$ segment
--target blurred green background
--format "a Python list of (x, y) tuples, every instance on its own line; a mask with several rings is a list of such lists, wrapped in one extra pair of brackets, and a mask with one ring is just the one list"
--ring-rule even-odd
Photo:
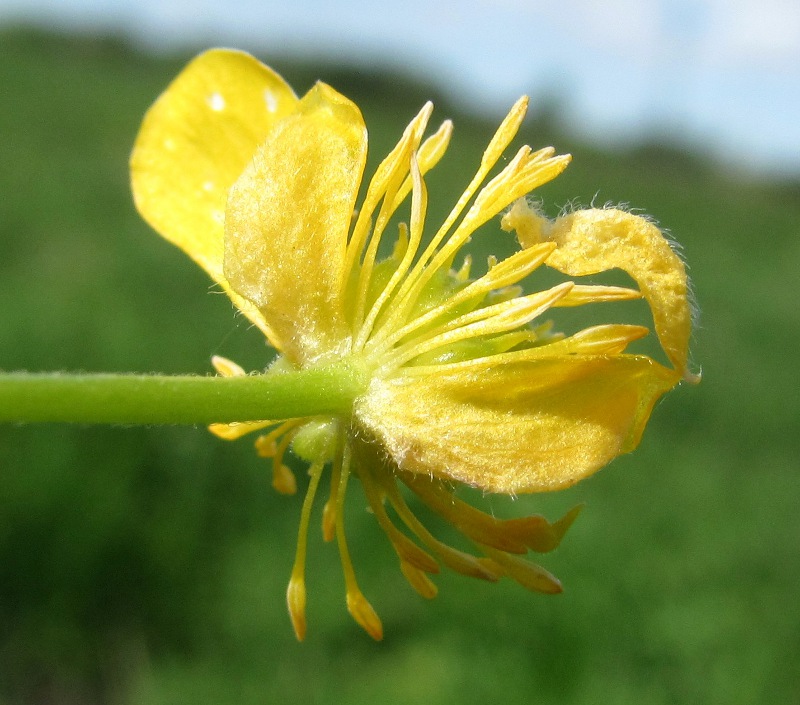
[[(568, 492), (509, 501), (490, 497), (478, 502), (504, 516), (542, 512), (553, 518), (580, 501), (588, 504), (560, 549), (540, 561), (562, 579), (566, 593), (555, 598), (529, 594), (508, 580), (493, 586), (442, 573), (438, 599), (425, 603), (402, 580), (393, 554), (354, 486), (350, 494), (349, 537), (362, 587), (384, 620), (386, 640), (376, 645), (347, 617), (336, 550), (313, 534), (309, 563), (309, 637), (303, 645), (295, 643), (284, 604), (302, 495), (282, 499), (269, 487), (269, 469), (246, 440), (226, 444), (198, 428), (0, 427), (0, 703), (362, 703), (597, 702), (618, 704), (800, 702), (800, 511), (797, 352), (800, 336), (796, 286), (800, 264), (800, 181), (763, 182), (666, 145), (640, 144), (611, 154), (559, 132), (557, 111), (543, 109), (527, 122), (517, 144), (552, 145), (576, 157), (566, 173), (539, 192), (553, 215), (567, 203), (629, 203), (666, 225), (685, 250), (702, 314), (692, 353), (705, 378), (699, 387), (681, 387), (659, 404), (639, 450)], [(133, 211), (126, 161), (143, 112), (191, 55), (152, 57), (132, 51), (123, 42), (3, 30), (0, 39), (0, 369), (209, 373), (212, 353), (231, 357), (250, 369), (266, 365), (270, 352), (188, 258), (153, 234)], [(271, 62), (301, 93), (320, 76), (360, 103), (370, 130), (372, 167), (424, 101), (438, 92), (401, 77)], [(471, 176), (494, 126), (460, 113), (439, 99), (436, 116), (455, 118), (456, 132), (449, 154), (431, 177), (429, 224), (442, 217)], [(512, 240), (492, 224), (476, 242), (476, 251), (510, 251)]]

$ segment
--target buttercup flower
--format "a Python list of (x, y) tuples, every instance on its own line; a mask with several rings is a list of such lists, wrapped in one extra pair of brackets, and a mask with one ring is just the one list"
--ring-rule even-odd
[[(508, 495), (566, 488), (636, 447), (657, 398), (686, 377), (690, 320), (685, 269), (659, 230), (648, 220), (617, 209), (578, 210), (550, 222), (525, 200), (526, 195), (564, 170), (571, 157), (524, 146), (499, 170), (495, 168), (519, 128), (528, 106), (525, 97), (515, 104), (488, 145), (476, 173), (445, 221), (432, 232), (424, 233), (428, 195), (424, 176), (445, 154), (453, 128), (449, 120), (424, 140), (432, 105), (425, 105), (371, 178), (357, 207), (367, 149), (367, 133), (359, 108), (328, 85), (319, 82), (300, 100), (279, 76), (245, 53), (213, 49), (193, 60), (147, 113), (131, 158), (133, 193), (141, 214), (162, 235), (185, 251), (226, 291), (238, 309), (261, 330), (279, 354), (266, 375), (336, 364), (360, 382), (349, 413), (334, 417), (252, 420), (212, 426), (212, 431), (227, 440), (264, 430), (255, 443), (259, 454), (273, 459), (274, 487), (283, 494), (296, 492), (295, 477), (282, 460), (288, 448), (310, 463), (310, 482), (302, 508), (296, 558), (286, 597), (297, 638), (305, 636), (305, 551), (312, 505), (325, 467), (331, 466), (330, 491), (321, 517), (324, 537), (339, 544), (349, 612), (373, 638), (382, 638), (382, 624), (357, 584), (345, 537), (343, 503), (351, 474), (360, 480), (369, 506), (399, 558), (401, 570), (413, 588), (429, 599), (437, 593), (430, 576), (443, 564), (461, 574), (494, 581), (505, 575), (532, 590), (551, 594), (562, 590), (557, 578), (522, 556), (554, 549), (577, 514), (575, 509), (553, 524), (538, 516), (500, 521), (456, 497), (459, 484)], [(541, 317), (549, 310), (643, 297), (650, 307), (657, 337), (671, 366), (625, 350), (649, 332), (646, 327), (611, 323), (586, 328), (566, 337)], [(455, 260), (477, 230), (499, 215), (502, 229), (515, 231), (522, 249), (501, 262), (490, 258), (487, 273), (472, 278), (470, 256)], [(458, 550), (436, 539), (414, 514), (406, 490), (465, 535), (478, 555)], [(518, 283), (543, 265), (567, 276), (561, 284), (525, 295)], [(594, 285), (574, 279), (618, 268), (628, 273), (639, 289)], [(226, 376), (246, 374), (234, 362), (214, 357), (215, 370)], [(381, 243), (397, 232), (392, 253), (381, 260)]]

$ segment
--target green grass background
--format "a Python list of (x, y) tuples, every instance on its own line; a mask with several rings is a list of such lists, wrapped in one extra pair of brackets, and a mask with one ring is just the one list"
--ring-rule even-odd
[[(652, 143), (608, 153), (559, 133), (557, 113), (544, 111), (527, 123), (518, 143), (553, 144), (576, 157), (566, 173), (539, 192), (552, 214), (569, 202), (626, 202), (659, 219), (684, 247), (702, 313), (692, 352), (705, 377), (700, 387), (681, 387), (658, 406), (640, 449), (570, 491), (509, 501), (494, 497), (476, 500), (501, 515), (558, 514), (580, 501), (588, 504), (560, 549), (541, 561), (566, 584), (563, 596), (531, 595), (507, 580), (494, 586), (443, 573), (437, 600), (425, 602), (403, 583), (390, 547), (365, 507), (357, 484), (350, 489), (348, 530), (362, 586), (384, 620), (386, 640), (376, 645), (347, 617), (336, 549), (312, 538), (309, 563), (309, 637), (296, 644), (283, 605), (302, 497), (278, 498), (269, 487), (269, 469), (246, 440), (225, 444), (199, 428), (0, 427), (0, 703), (385, 703), (613, 703), (617, 705), (800, 703), (800, 473), (797, 280), (800, 269), (800, 182), (763, 182), (695, 155)], [(114, 40), (57, 37), (7, 28), (0, 40), (0, 369), (208, 373), (210, 354), (228, 355), (250, 369), (264, 366), (270, 352), (187, 257), (157, 237), (135, 214), (129, 193), (127, 158), (143, 112), (190, 55), (147, 57)], [(425, 99), (438, 93), (399, 76), (366, 75), (343, 69), (291, 65), (266, 56), (301, 92), (320, 76), (359, 102), (371, 131), (371, 166), (386, 151)], [(429, 225), (437, 223), (471, 175), (494, 126), (460, 113), (439, 99), (436, 116), (455, 118), (456, 132), (449, 154), (431, 177)], [(475, 240), (475, 253), (510, 252), (514, 242), (493, 223)]]

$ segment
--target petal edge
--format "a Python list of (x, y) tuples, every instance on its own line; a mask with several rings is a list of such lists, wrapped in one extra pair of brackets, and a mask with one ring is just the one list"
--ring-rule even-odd
[[(280, 76), (245, 52), (214, 48), (198, 56), (187, 65), (146, 113), (132, 152), (130, 162), (132, 187), (135, 204), (143, 217), (158, 233), (184, 251), (231, 295), (230, 287), (223, 274), (223, 221), (228, 192), (276, 120), (294, 110), (298, 98)], [(234, 304), (263, 329), (263, 320), (258, 312), (234, 294)]]

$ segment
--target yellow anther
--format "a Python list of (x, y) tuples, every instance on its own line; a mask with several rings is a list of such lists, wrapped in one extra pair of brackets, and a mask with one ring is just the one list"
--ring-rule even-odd
[(208, 429), (215, 435), (225, 440), (236, 440), (246, 435), (273, 425), (274, 421), (261, 421), (257, 422), (244, 422), (222, 423), (217, 423), (209, 425)]
[(292, 575), (287, 590), (287, 604), (290, 617), (295, 634), (298, 641), (303, 641), (305, 637), (307, 625), (306, 618), (306, 589), (304, 577)]
[(325, 542), (330, 542), (335, 538), (336, 526), (336, 505), (334, 500), (330, 499), (325, 503), (323, 510), (322, 527), (322, 534)]
[(400, 561), (400, 567), (402, 572), (413, 589), (424, 598), (428, 599), (432, 599), (436, 597), (438, 593), (438, 588), (428, 576), (427, 574), (415, 566), (405, 561)]
[(277, 451), (277, 444), (274, 437), (270, 434), (258, 438), (255, 443), (255, 447), (258, 455), (262, 458), (273, 458)]
[(212, 364), (218, 374), (224, 377), (232, 377), (245, 376), (246, 374), (245, 370), (236, 363), (224, 357), (215, 355), (211, 359)]
[(291, 620), (298, 640), (302, 641), (305, 637), (306, 629), (305, 608), (306, 604), (305, 569), (308, 530), (311, 510), (321, 474), (323, 469), (322, 465), (314, 465), (310, 470), (311, 480), (302, 506), (295, 559), (289, 584), (287, 590), (287, 604)]
[(279, 494), (288, 495), (294, 495), (297, 491), (297, 484), (295, 475), (287, 466), (281, 463), (277, 463), (273, 465), (273, 473), (272, 486)]
[(346, 599), (348, 611), (356, 622), (374, 639), (379, 642), (383, 637), (383, 630), (381, 621), (374, 609), (359, 590), (356, 589), (347, 591)]
[(456, 272), (454, 277), (456, 282), (461, 283), (467, 283), (469, 279), (471, 269), (472, 259), (471, 255), (467, 254), (464, 258), (461, 268)]

